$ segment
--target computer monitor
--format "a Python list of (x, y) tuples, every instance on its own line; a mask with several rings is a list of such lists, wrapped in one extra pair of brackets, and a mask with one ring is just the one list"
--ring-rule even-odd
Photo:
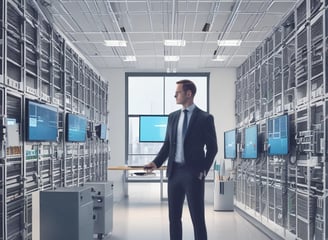
[(27, 100), (26, 104), (27, 108), (26, 114), (27, 120), (26, 128), (27, 132), (26, 139), (28, 141), (57, 141), (58, 131), (58, 112), (56, 107), (51, 106), (31, 100)]
[(139, 142), (163, 142), (165, 139), (168, 116), (162, 115), (144, 115), (139, 117)]
[(268, 119), (267, 125), (268, 147), (268, 155), (287, 155), (289, 151), (289, 126), (288, 115), (286, 114), (274, 118)]
[(244, 148), (242, 152), (242, 158), (247, 159), (254, 159), (258, 157), (258, 132), (257, 125), (255, 125), (245, 128), (244, 133)]
[(87, 119), (84, 117), (79, 115), (68, 113), (67, 112), (66, 119), (66, 140), (69, 142), (84, 142), (86, 141), (86, 137)]
[(97, 126), (96, 127), (96, 133), (99, 138), (103, 140), (105, 140), (107, 136), (107, 125), (105, 124), (101, 124)]
[(224, 158), (227, 159), (235, 159), (236, 157), (236, 131), (234, 128), (233, 130), (225, 131), (224, 134)]

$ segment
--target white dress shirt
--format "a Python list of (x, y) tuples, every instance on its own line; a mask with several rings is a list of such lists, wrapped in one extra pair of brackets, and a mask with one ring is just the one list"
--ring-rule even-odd
[[(183, 137), (182, 132), (184, 117), (184, 112), (182, 112), (186, 109), (181, 109), (181, 111), (178, 123), (177, 130), (177, 147), (176, 151), (175, 162), (183, 164), (185, 161), (184, 156), (184, 152), (183, 145), (184, 141)], [(187, 130), (189, 125), (189, 124), (192, 113), (196, 106), (193, 104), (186, 108), (188, 110), (187, 115), (188, 119), (187, 124)]]

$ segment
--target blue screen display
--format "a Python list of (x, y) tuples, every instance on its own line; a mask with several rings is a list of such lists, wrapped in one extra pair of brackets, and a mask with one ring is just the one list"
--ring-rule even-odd
[(107, 133), (107, 125), (105, 124), (101, 124), (97, 126), (96, 127), (96, 133), (99, 138), (105, 140), (107, 136), (106, 137)]
[(268, 154), (271, 155), (284, 155), (288, 154), (289, 150), (288, 131), (288, 115), (284, 115), (271, 119), (268, 120), (267, 128), (268, 144)]
[(245, 129), (244, 138), (244, 149), (242, 153), (242, 158), (249, 158), (247, 159), (257, 158), (258, 152), (258, 140), (257, 125), (255, 125)]
[(168, 116), (164, 116), (160, 115), (162, 116), (140, 116), (139, 119), (139, 141), (142, 142), (163, 142), (165, 139), (166, 131)]
[(74, 142), (85, 142), (86, 140), (86, 136), (87, 120), (86, 118), (81, 116), (68, 113), (67, 116), (66, 133), (66, 137), (67, 141)]
[(236, 129), (224, 132), (224, 158), (229, 159), (229, 158), (233, 159), (236, 158)]
[(107, 128), (106, 124), (101, 124), (100, 133), (100, 139), (106, 139), (106, 136)]
[(57, 139), (58, 128), (57, 123), (58, 115), (57, 108), (40, 103), (28, 100), (27, 103), (27, 141), (56, 141)]

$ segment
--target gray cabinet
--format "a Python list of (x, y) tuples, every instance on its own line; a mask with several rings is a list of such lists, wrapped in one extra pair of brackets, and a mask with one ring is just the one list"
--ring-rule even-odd
[(68, 188), (60, 188), (55, 190), (43, 191), (40, 194), (40, 239), (55, 240), (61, 239), (64, 240), (89, 240), (93, 238), (93, 202), (91, 192), (91, 187), (72, 187)]

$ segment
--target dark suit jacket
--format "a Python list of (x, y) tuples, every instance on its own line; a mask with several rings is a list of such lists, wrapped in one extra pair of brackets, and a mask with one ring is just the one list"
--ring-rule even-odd
[[(213, 116), (208, 113), (203, 111), (196, 106), (191, 116), (185, 138), (184, 143), (184, 147), (185, 165), (195, 176), (199, 176), (200, 172), (204, 171), (208, 172), (212, 164), (218, 149)], [(167, 172), (167, 176), (169, 179), (173, 172), (173, 165), (175, 157), (177, 144), (177, 127), (181, 110), (177, 110), (169, 115), (165, 140), (159, 152), (153, 162), (159, 167), (164, 163), (168, 157)]]

